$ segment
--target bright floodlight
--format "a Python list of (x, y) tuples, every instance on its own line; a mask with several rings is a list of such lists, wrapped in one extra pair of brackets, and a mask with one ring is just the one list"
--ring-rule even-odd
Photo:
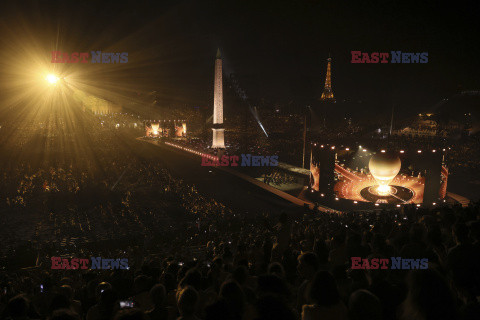
[(159, 131), (160, 127), (159, 129), (159, 124), (157, 123), (152, 123), (151, 128), (152, 126), (152, 130), (154, 135), (158, 135)]
[(56, 76), (52, 74), (48, 74), (46, 77), (46, 80), (51, 84), (56, 84), (58, 82), (59, 78)]
[(379, 185), (376, 190), (379, 195), (389, 195), (391, 192), (391, 187), (388, 185)]

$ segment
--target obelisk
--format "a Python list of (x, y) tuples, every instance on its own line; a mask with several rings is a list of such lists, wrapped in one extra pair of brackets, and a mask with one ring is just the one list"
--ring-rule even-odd
[(222, 61), (220, 51), (218, 48), (215, 63), (215, 67), (214, 90), (214, 102), (213, 125), (212, 129), (213, 131), (212, 148), (221, 149), (225, 149), (224, 138), (223, 115), (223, 95), (222, 72)]

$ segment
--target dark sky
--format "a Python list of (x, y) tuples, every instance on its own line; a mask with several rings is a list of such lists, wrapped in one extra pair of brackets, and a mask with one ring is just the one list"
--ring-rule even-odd
[[(253, 102), (263, 98), (270, 104), (294, 102), (299, 105), (319, 97), (323, 87), (328, 55), (332, 56), (332, 83), (334, 93), (338, 100), (363, 101), (374, 104), (379, 108), (393, 104), (409, 113), (429, 109), (442, 98), (450, 96), (461, 89), (480, 89), (480, 26), (480, 6), (478, 1), (303, 1), (281, 0), (270, 1), (248, 0), (235, 1), (221, 0), (193, 1), (64, 1), (13, 1), (0, 3), (0, 43), (2, 47), (0, 67), (5, 71), (12, 67), (12, 59), (4, 59), (6, 55), (22, 57), (22, 43), (34, 43), (39, 56), (48, 62), (53, 48), (66, 52), (100, 50), (108, 52), (129, 52), (128, 65), (63, 65), (64, 71), (73, 70), (80, 72), (94, 85), (126, 92), (157, 90), (165, 103), (180, 103), (190, 105), (209, 105), (212, 99), (214, 58), (217, 46), (223, 51), (225, 74), (237, 73), (242, 88)], [(408, 52), (429, 52), (428, 64), (350, 64), (352, 50), (371, 52), (389, 52), (393, 50)]]

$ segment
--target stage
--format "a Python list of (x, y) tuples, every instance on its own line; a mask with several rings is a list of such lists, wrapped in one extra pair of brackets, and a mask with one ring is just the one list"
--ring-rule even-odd
[(416, 204), (423, 202), (423, 194), (425, 178), (421, 177), (414, 177), (403, 174), (397, 175), (390, 183), (391, 190), (386, 195), (380, 195), (374, 190), (378, 184), (371, 174), (369, 175), (349, 169), (347, 169), (337, 164), (335, 167), (335, 173), (339, 176), (339, 180), (334, 187), (334, 193), (338, 197), (355, 201), (363, 201), (375, 203), (405, 204), (412, 203)]

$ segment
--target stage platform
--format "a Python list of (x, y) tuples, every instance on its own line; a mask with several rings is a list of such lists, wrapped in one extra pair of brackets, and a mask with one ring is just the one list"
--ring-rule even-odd
[[(272, 186), (268, 185), (257, 179), (241, 172), (232, 167), (210, 167), (215, 170), (220, 170), (228, 173), (252, 184), (281, 198), (301, 207), (308, 207), (313, 210), (316, 207), (318, 211), (325, 212), (331, 212), (341, 213), (340, 211), (321, 205), (312, 202), (307, 200), (296, 197), (281, 190), (277, 189)], [(201, 158), (204, 153), (196, 150), (172, 143), (173, 142), (164, 143), (164, 141), (143, 139), (143, 137), (139, 137), (137, 140), (146, 142), (157, 146), (161, 144), (184, 152), (190, 156), (197, 157), (199, 158), (199, 166)], [(306, 174), (305, 172), (301, 173), (303, 169), (292, 166), (290, 166), (292, 170), (296, 170), (298, 174)]]

